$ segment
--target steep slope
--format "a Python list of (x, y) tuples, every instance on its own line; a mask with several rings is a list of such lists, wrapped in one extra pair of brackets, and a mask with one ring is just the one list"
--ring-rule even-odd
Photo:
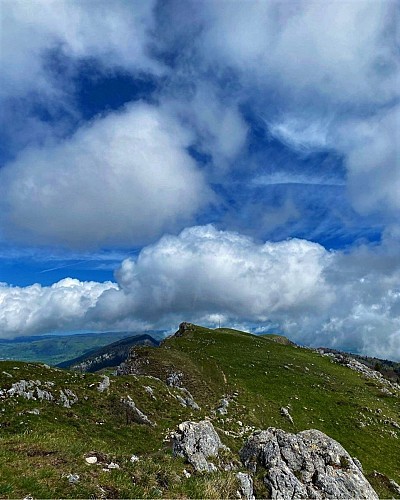
[[(42, 365), (10, 362), (0, 362), (0, 385), (3, 410), (0, 414), (0, 496), (7, 499), (24, 496), (79, 498), (85, 497), (129, 498), (152, 497), (233, 498), (238, 488), (236, 470), (246, 471), (240, 463), (238, 453), (247, 437), (257, 429), (280, 428), (293, 434), (310, 428), (320, 430), (337, 441), (354, 457), (361, 461), (366, 475), (379, 495), (386, 498), (396, 495), (389, 481), (400, 482), (398, 459), (400, 455), (400, 407), (399, 390), (394, 386), (389, 389), (378, 380), (370, 379), (311, 350), (277, 343), (270, 339), (228, 329), (211, 330), (186, 324), (178, 334), (163, 341), (160, 347), (137, 346), (133, 349), (129, 358), (119, 371), (121, 375), (108, 378), (95, 374), (83, 374), (48, 368)], [(172, 457), (170, 435), (182, 421), (205, 419), (212, 422), (222, 441), (232, 451), (223, 451), (221, 460), (231, 465), (214, 473), (197, 473), (182, 458)], [(261, 478), (254, 477), (255, 497), (265, 497), (267, 492)]]
[(148, 334), (127, 337), (92, 351), (83, 355), (67, 361), (65, 361), (57, 365), (57, 367), (70, 369), (82, 372), (93, 372), (110, 367), (116, 367), (126, 360), (132, 347), (136, 345), (158, 346), (159, 342)]

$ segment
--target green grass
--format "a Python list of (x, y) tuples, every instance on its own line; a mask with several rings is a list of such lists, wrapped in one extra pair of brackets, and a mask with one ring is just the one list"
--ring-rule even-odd
[[(181, 422), (188, 419), (199, 420), (209, 415), (223, 442), (236, 454), (252, 428), (280, 427), (292, 433), (311, 428), (319, 429), (340, 442), (351, 455), (359, 459), (381, 497), (392, 495), (385, 484), (371, 476), (374, 469), (399, 482), (400, 431), (383, 420), (399, 420), (400, 410), (399, 397), (385, 397), (375, 383), (313, 351), (275, 342), (270, 339), (228, 329), (210, 330), (199, 327), (181, 336), (168, 338), (160, 348), (139, 347), (135, 351), (141, 360), (143, 375), (112, 377), (110, 391), (101, 394), (95, 388), (101, 377), (96, 374), (81, 374), (45, 368), (38, 364), (0, 362), (0, 388), (7, 389), (15, 380), (30, 379), (55, 382), (53, 392), (68, 386), (80, 399), (70, 410), (49, 402), (29, 401), (17, 398), (4, 398), (0, 419), (0, 498), (22, 497), (29, 494), (36, 498), (85, 498), (92, 497), (125, 498), (165, 497), (176, 498), (233, 498), (238, 487), (232, 472), (221, 472), (214, 475), (194, 474), (189, 478), (184, 477), (183, 469), (192, 470), (183, 460), (172, 457), (170, 444), (164, 437)], [(183, 383), (190, 391), (202, 409), (197, 411), (182, 407), (173, 396), (178, 390), (167, 387), (163, 382), (171, 371), (183, 372)], [(139, 408), (158, 425), (151, 427), (127, 421), (127, 415), (119, 399), (130, 395)], [(116, 461), (121, 469), (105, 472), (102, 465), (86, 465), (84, 458), (90, 452), (95, 452), (103, 458), (102, 462)], [(223, 395), (232, 396), (235, 391), (239, 394), (231, 400), (226, 416), (213, 413)], [(294, 426), (280, 414), (280, 407), (290, 405)], [(66, 477), (69, 472), (81, 475), (78, 483), (70, 484)], [(153, 387), (155, 400), (145, 391), (145, 386)], [(133, 453), (141, 458), (133, 465), (129, 459)], [(40, 415), (25, 413), (35, 408), (40, 409)], [(262, 482), (258, 481), (258, 494), (263, 496)], [(12, 374), (13, 378), (3, 375), (2, 370)]]

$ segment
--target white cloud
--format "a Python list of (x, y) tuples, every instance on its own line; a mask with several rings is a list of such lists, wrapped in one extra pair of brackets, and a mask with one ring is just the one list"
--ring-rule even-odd
[(191, 142), (191, 135), (165, 113), (153, 106), (137, 103), (120, 112), (101, 117), (79, 129), (71, 138), (44, 147), (27, 149), (12, 163), (0, 170), (0, 205), (2, 213), (0, 219), (6, 235), (10, 238), (30, 244), (49, 245), (63, 245), (78, 248), (123, 245), (141, 245), (159, 236), (165, 231), (172, 231), (188, 222), (210, 198), (203, 176), (197, 169), (195, 163), (186, 151)]
[(26, 287), (12, 287), (5, 284), (0, 284), (0, 334), (3, 338), (62, 330), (80, 329), (83, 319), (89, 308), (94, 306), (97, 300), (103, 291), (116, 287), (114, 283), (81, 282), (75, 279), (67, 278), (47, 288), (37, 284)]
[(65, 82), (55, 82), (48, 78), (46, 67), (48, 52), (60, 48), (66, 56), (77, 58), (95, 58), (105, 69), (123, 67), (132, 70), (147, 70), (159, 73), (160, 67), (148, 54), (147, 48), (149, 41), (148, 34), (153, 25), (153, 9), (156, 3), (151, 0), (144, 2), (136, 1), (130, 2), (114, 1), (111, 9), (109, 2), (101, 0), (94, 2), (83, 2), (76, 0), (37, 0), (33, 3), (22, 0), (3, 0), (1, 6), (2, 26), (0, 60), (2, 71), (2, 84), (0, 92), (1, 97), (20, 96), (30, 92), (39, 92), (48, 99), (60, 98), (60, 87)]
[(348, 186), (350, 195), (356, 209), (364, 215), (372, 212), (383, 213), (389, 213), (397, 219), (400, 213), (400, 152), (398, 140), (400, 129), (400, 107), (396, 106), (367, 119), (354, 119), (343, 123), (336, 133), (336, 137), (339, 147), (347, 154)]
[(217, 170), (224, 170), (229, 167), (245, 146), (248, 131), (248, 127), (239, 110), (237, 102), (224, 101), (219, 95), (216, 87), (204, 82), (196, 81), (196, 91), (187, 96), (181, 95), (177, 98), (164, 98), (163, 105), (183, 122), (195, 130), (200, 148), (202, 152), (212, 155)]
[(295, 239), (279, 242), (258, 243), (240, 234), (217, 230), (212, 226), (199, 226), (186, 229), (178, 236), (165, 236), (156, 243), (143, 249), (136, 260), (125, 259), (116, 274), (117, 284), (81, 283), (76, 280), (65, 280), (50, 287), (33, 286), (24, 288), (3, 286), (0, 325), (2, 337), (56, 329), (95, 329), (99, 331), (113, 329), (161, 328), (172, 329), (182, 320), (217, 325), (219, 318), (226, 325), (239, 325), (243, 328), (258, 324), (258, 329), (275, 325), (297, 342), (359, 351), (391, 359), (400, 359), (400, 261), (398, 253), (393, 251), (395, 235), (389, 235), (382, 245), (375, 248), (360, 247), (349, 253), (328, 251), (316, 243)]
[(318, 2), (300, 1), (295, 3), (254, 1), (203, 2), (199, 15), (204, 24), (202, 49), (207, 59), (218, 64), (230, 65), (239, 70), (243, 79), (247, 84), (273, 87), (293, 104), (305, 99), (307, 105), (316, 100), (337, 105), (350, 102), (354, 104), (366, 103), (387, 102), (397, 93), (397, 78), (399, 65), (396, 54), (395, 28), (396, 3), (389, 0), (380, 2)]
[(343, 155), (348, 173), (348, 192), (354, 208), (361, 214), (377, 214), (399, 217), (399, 178), (400, 174), (398, 136), (400, 115), (398, 105), (400, 82), (400, 64), (397, 56), (396, 23), (399, 13), (398, 4), (390, 0), (372, 3), (367, 1), (347, 2), (272, 2), (253, 1), (202, 2), (198, 15), (203, 28), (197, 46), (205, 66), (233, 71), (238, 75), (244, 98), (253, 99), (255, 109), (265, 122), (271, 134), (295, 149), (306, 152), (324, 149), (336, 150), (338, 154)]

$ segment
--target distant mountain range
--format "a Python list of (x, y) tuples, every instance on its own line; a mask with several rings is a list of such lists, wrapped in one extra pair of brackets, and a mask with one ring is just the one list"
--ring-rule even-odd
[(148, 334), (140, 335), (127, 337), (105, 346), (98, 349), (94, 349), (89, 352), (68, 361), (63, 362), (57, 365), (57, 367), (70, 369), (82, 372), (95, 372), (110, 367), (116, 367), (126, 360), (132, 347), (136, 345), (143, 345), (155, 347), (159, 345), (158, 341)]
[(93, 332), (69, 335), (51, 335), (20, 337), (13, 339), (0, 339), (0, 360), (13, 360), (41, 362), (51, 365), (56, 365), (75, 358), (86, 355), (90, 355), (93, 351), (127, 337), (146, 334), (157, 340), (161, 340), (165, 335), (163, 331), (156, 330), (145, 332), (131, 332), (127, 331), (111, 332)]

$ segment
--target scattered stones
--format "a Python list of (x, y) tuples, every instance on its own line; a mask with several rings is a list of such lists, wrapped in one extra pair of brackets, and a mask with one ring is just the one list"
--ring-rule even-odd
[(294, 498), (313, 498), (317, 499), (326, 498), (342, 499), (347, 498), (378, 499), (377, 495), (349, 454), (340, 444), (318, 430), (306, 430), (295, 435), (276, 428), (268, 428), (267, 430), (254, 433), (240, 451), (240, 456), (244, 465), (254, 472), (260, 467), (265, 468), (264, 484), (268, 487), (271, 499)]
[(139, 457), (138, 456), (133, 454), (130, 459), (131, 464), (132, 463), (135, 463), (139, 461)]
[(96, 456), (89, 456), (85, 458), (86, 463), (92, 465), (92, 464), (96, 464), (98, 460)]
[(173, 434), (173, 451), (174, 455), (180, 456), (185, 458), (192, 464), (196, 471), (214, 472), (216, 468), (214, 464), (207, 462), (207, 458), (218, 456), (219, 450), (227, 448), (222, 443), (211, 422), (204, 420), (197, 423), (188, 421), (179, 424), (178, 431)]
[(189, 472), (185, 469), (183, 470), (183, 474), (185, 478), (189, 478), (191, 477), (191, 473)]
[(118, 469), (121, 467), (116, 463), (114, 462), (110, 462), (107, 466), (108, 469), (110, 470), (114, 469)]
[[(341, 364), (361, 374), (365, 377), (376, 381), (388, 388), (400, 391), (400, 386), (398, 383), (392, 382), (384, 378), (381, 373), (368, 367), (364, 364), (351, 357), (351, 356), (343, 353), (331, 352), (322, 348), (316, 349), (321, 355), (330, 357), (334, 362)], [(396, 395), (390, 391), (383, 391), (382, 392), (388, 395)]]
[(100, 381), (98, 385), (97, 390), (102, 393), (110, 387), (110, 379), (108, 376), (104, 375), (102, 381)]
[(69, 482), (69, 483), (73, 484), (78, 482), (80, 478), (81, 477), (77, 474), (71, 474), (71, 473), (66, 476)]
[(255, 497), (253, 491), (253, 480), (251, 476), (249, 474), (241, 472), (237, 472), (236, 477), (240, 484), (240, 488), (238, 498), (242, 498), (246, 500), (255, 500)]

